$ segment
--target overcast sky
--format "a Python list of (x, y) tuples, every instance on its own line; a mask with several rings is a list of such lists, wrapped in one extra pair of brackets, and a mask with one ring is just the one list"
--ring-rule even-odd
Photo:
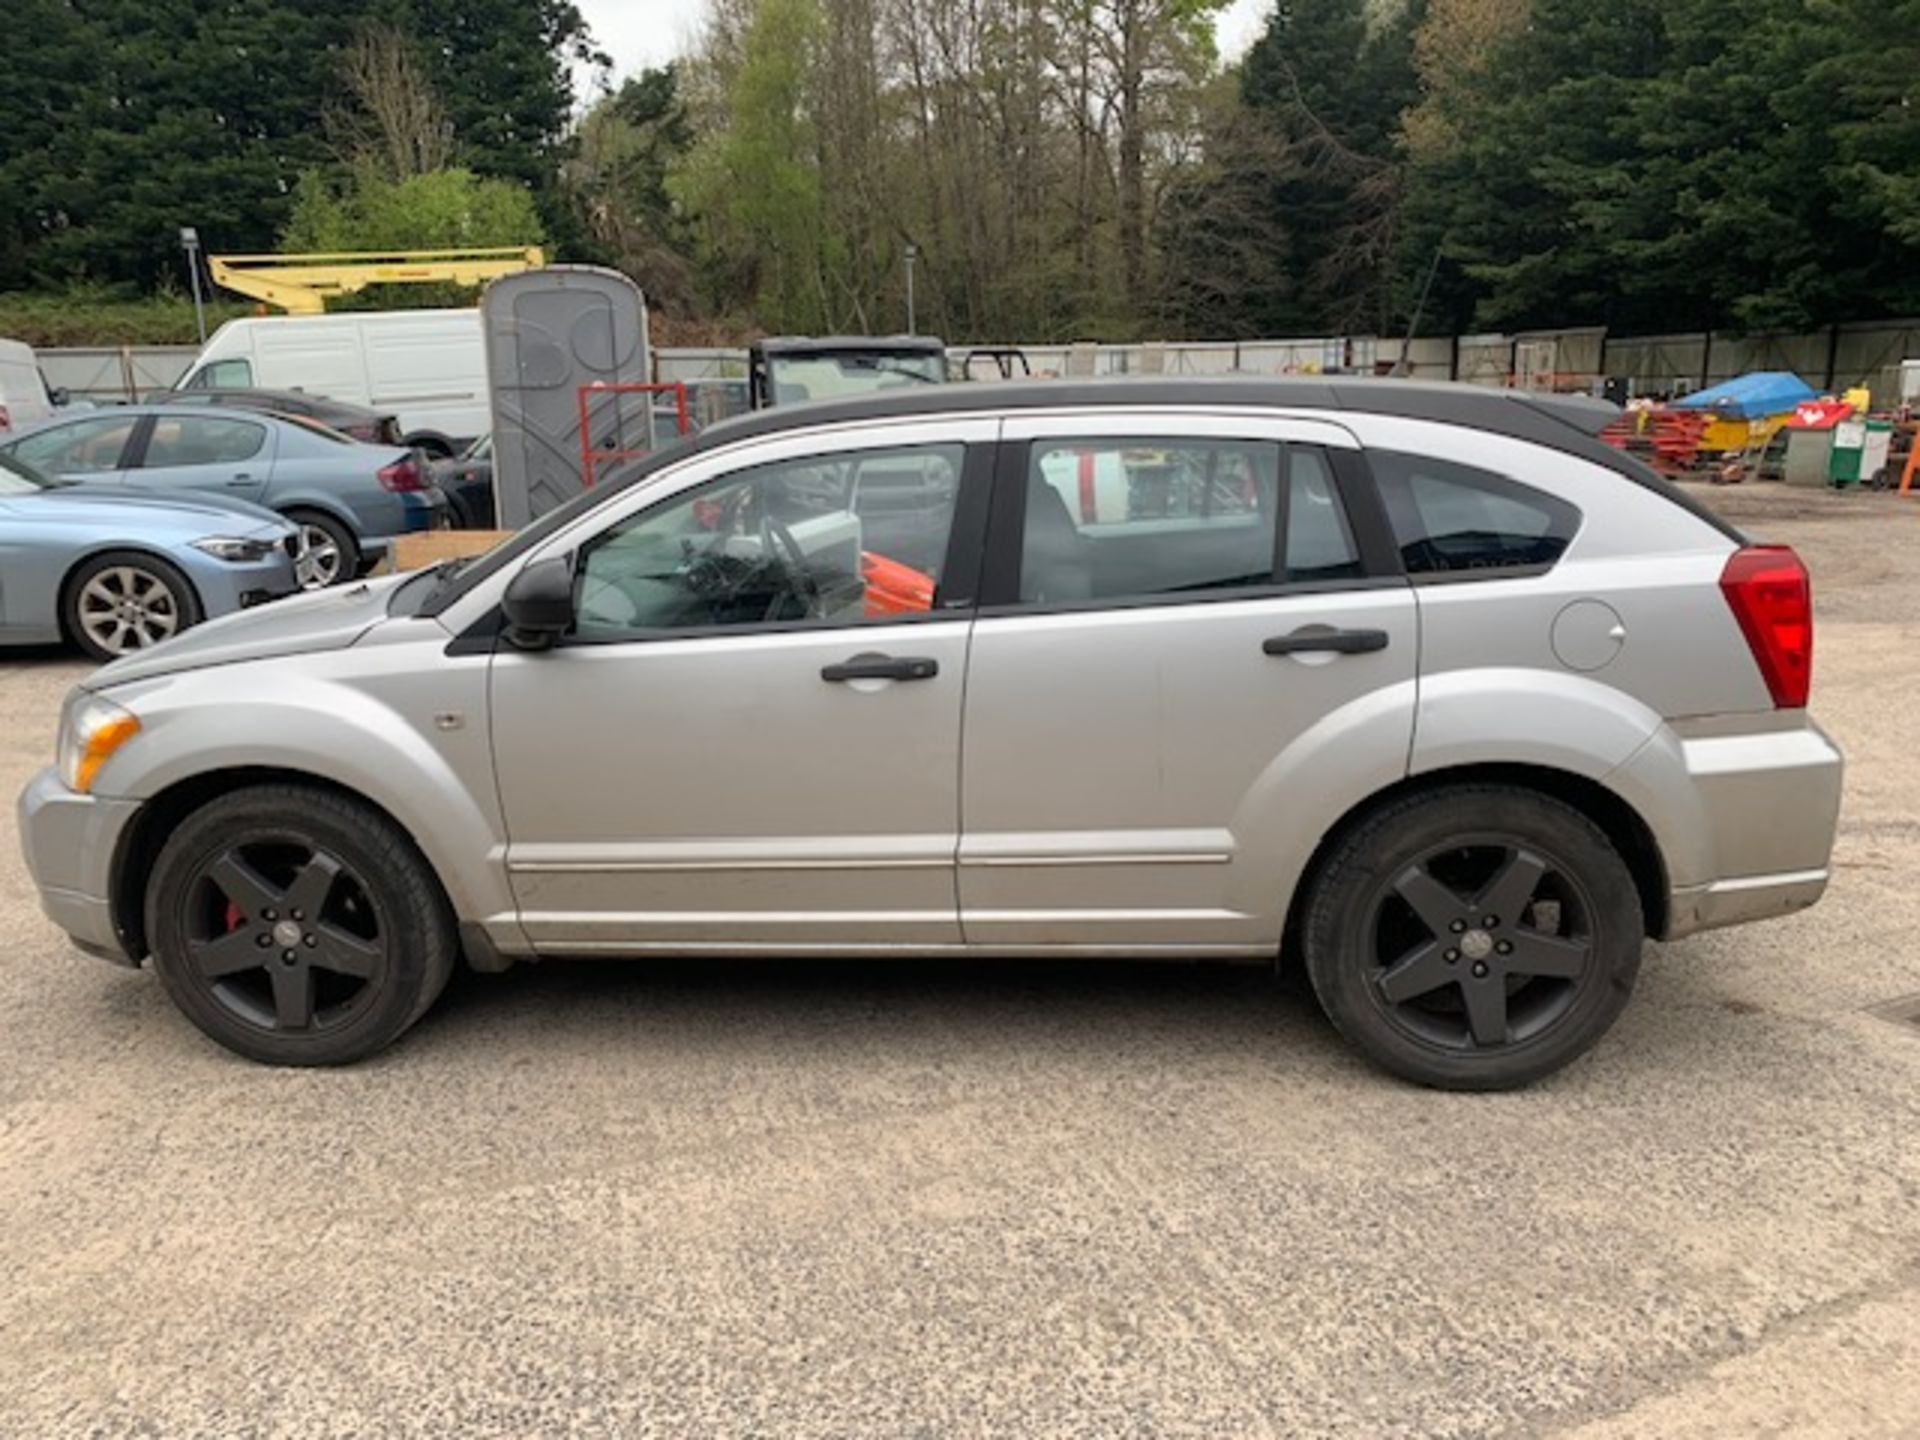
[[(599, 44), (615, 61), (615, 82), (638, 70), (670, 59), (691, 47), (707, 0), (576, 0)], [(1234, 59), (1250, 44), (1271, 12), (1274, 0), (1233, 0), (1218, 22), (1222, 54)]]

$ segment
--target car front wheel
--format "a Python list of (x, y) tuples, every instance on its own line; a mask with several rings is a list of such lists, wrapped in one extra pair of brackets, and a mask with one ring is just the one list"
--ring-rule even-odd
[(446, 986), (456, 951), (453, 916), (432, 872), (406, 835), (377, 810), (333, 791), (298, 785), (265, 785), (233, 792), (209, 802), (177, 827), (157, 857), (146, 895), (146, 928), (160, 978), (177, 1006), (205, 1033), (230, 1050), (265, 1063), (306, 1066), (349, 1063), (375, 1053), (407, 1031)]
[(1385, 805), (1340, 840), (1322, 869), (1307, 906), (1302, 948), (1313, 987), (1333, 1024), (1375, 1062), (1407, 1079), (1451, 1090), (1498, 1090), (1525, 1085), (1568, 1064), (1595, 1044), (1622, 1010), (1637, 976), (1644, 930), (1640, 897), (1626, 866), (1605, 835), (1576, 809), (1541, 793), (1502, 785), (1459, 785)]
[(137, 552), (110, 552), (90, 558), (71, 575), (64, 589), (63, 617), (69, 637), (94, 659), (106, 661), (152, 647), (199, 622), (203, 614), (191, 583), (177, 567), (155, 556)]

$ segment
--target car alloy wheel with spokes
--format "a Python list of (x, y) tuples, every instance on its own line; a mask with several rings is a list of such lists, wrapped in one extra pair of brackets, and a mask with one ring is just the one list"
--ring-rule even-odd
[(148, 648), (179, 632), (182, 619), (177, 601), (167, 585), (153, 572), (130, 565), (118, 565), (96, 572), (78, 590), (78, 622), (84, 634), (102, 650), (117, 655)]
[(198, 623), (203, 618), (196, 592), (184, 572), (153, 553), (133, 550), (107, 551), (91, 556), (68, 576), (61, 589), (61, 617), (66, 636), (98, 661), (147, 650)]
[(1564, 866), (1529, 847), (1495, 836), (1476, 836), (1423, 856), (1380, 883), (1373, 902), (1373, 991), (1389, 1020), (1417, 1039), (1455, 1049), (1473, 1050), (1505, 1045), (1535, 1035), (1567, 1014), (1593, 953), (1588, 931), (1591, 902)]
[(344, 559), (339, 543), (327, 529), (314, 522), (304, 521), (299, 523), (295, 559), (296, 577), (302, 589), (312, 590), (326, 588), (341, 578)]
[(1302, 950), (1316, 994), (1335, 1025), (1378, 1063), (1410, 1079), (1447, 1089), (1510, 1089), (1557, 1070), (1595, 1044), (1624, 1006), (1636, 977), (1644, 931), (1639, 893), (1621, 855), (1593, 821), (1560, 799), (1514, 785), (1462, 783), (1391, 801), (1335, 840), (1318, 872), (1304, 912)]
[(311, 1065), (346, 1063), (381, 1049), (413, 1024), (445, 986), (456, 951), (452, 915), (437, 880), (410, 840), (386, 816), (343, 794), (302, 784), (275, 784), (235, 791), (212, 800), (182, 819), (159, 852), (147, 891), (146, 927), (157, 970), (175, 1002), (203, 1031), (232, 1050), (271, 1063)]
[(264, 840), (223, 850), (204, 865), (187, 905), (188, 958), (197, 979), (218, 1003), (242, 1020), (277, 1032), (323, 1029), (349, 1021), (377, 984), (387, 963), (386, 936), (364, 882), (338, 855), (299, 842)]

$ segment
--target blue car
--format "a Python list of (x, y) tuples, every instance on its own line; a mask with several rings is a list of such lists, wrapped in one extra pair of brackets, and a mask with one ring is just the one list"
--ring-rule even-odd
[(292, 524), (257, 506), (220, 496), (129, 494), (122, 488), (62, 484), (11, 457), (0, 455), (0, 645), (39, 644), (70, 640), (96, 659), (107, 660), (149, 648), (200, 622), (293, 593), (299, 588), (294, 564), (298, 532)]
[(306, 418), (187, 405), (126, 406), (43, 423), (0, 447), (42, 472), (131, 495), (201, 491), (253, 502), (286, 517), (300, 532), (296, 566), (302, 587), (312, 589), (357, 577), (379, 558), (395, 535), (445, 526), (446, 501), (413, 451), (401, 447), (363, 444)]

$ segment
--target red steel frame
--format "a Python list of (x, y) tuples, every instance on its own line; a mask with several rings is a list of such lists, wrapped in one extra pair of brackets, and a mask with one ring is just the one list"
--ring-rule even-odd
[(650, 453), (649, 449), (598, 449), (593, 446), (589, 418), (589, 399), (595, 395), (633, 393), (657, 394), (670, 392), (675, 396), (677, 432), (684, 437), (691, 430), (686, 384), (677, 381), (662, 383), (632, 383), (594, 382), (578, 387), (577, 396), (580, 429), (583, 483), (589, 489), (595, 484), (595, 465), (637, 457)]

